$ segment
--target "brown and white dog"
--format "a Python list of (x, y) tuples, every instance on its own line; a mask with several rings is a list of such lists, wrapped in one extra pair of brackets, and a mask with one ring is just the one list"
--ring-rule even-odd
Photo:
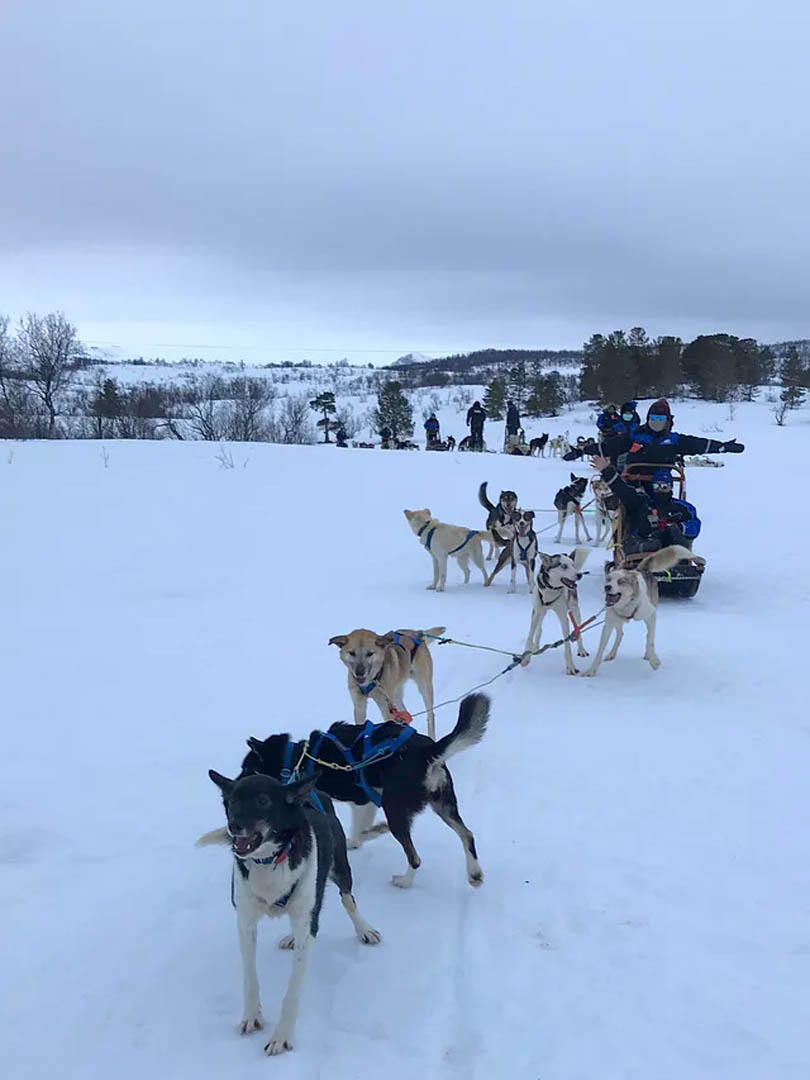
[(405, 683), (411, 678), (416, 684), (427, 710), (428, 737), (435, 739), (433, 675), (433, 663), (426, 639), (443, 636), (445, 627), (433, 627), (426, 631), (410, 630), (399, 630), (380, 635), (369, 629), (355, 629), (348, 634), (332, 636), (328, 644), (339, 647), (341, 660), (348, 670), (348, 687), (354, 710), (355, 724), (365, 724), (369, 698), (376, 703), (384, 721), (391, 719), (390, 706), (398, 710), (404, 709), (403, 692)]
[(532, 581), (537, 553), (537, 537), (534, 531), (534, 511), (517, 509), (512, 513), (513, 536), (502, 552), (496, 565), (485, 584), (489, 587), (499, 572), (511, 561), (511, 574), (509, 592), (514, 594), (517, 565), (524, 567), (530, 592), (532, 587)]
[(432, 557), (434, 574), (432, 583), (425, 587), (430, 590), (444, 591), (446, 583), (447, 561), (450, 556), (455, 558), (464, 576), (465, 584), (470, 582), (470, 560), (481, 571), (484, 583), (487, 577), (483, 554), (482, 541), (491, 539), (490, 533), (444, 523), (433, 517), (429, 508), (419, 510), (403, 510), (404, 514), (411, 528), (421, 543)]
[[(690, 560), (700, 566), (705, 566), (705, 559), (692, 553), (689, 549), (679, 545), (673, 545), (647, 555), (637, 565), (636, 569), (617, 567), (612, 563), (605, 564), (605, 620), (596, 655), (592, 664), (583, 675), (594, 676), (603, 660), (609, 661), (615, 658), (627, 624), (631, 621), (643, 621), (646, 626), (646, 643), (644, 657), (655, 670), (661, 665), (655, 649), (655, 632), (658, 598), (658, 583), (652, 572), (669, 569), (682, 560)], [(604, 655), (611, 632), (615, 632), (615, 641), (609, 653)]]

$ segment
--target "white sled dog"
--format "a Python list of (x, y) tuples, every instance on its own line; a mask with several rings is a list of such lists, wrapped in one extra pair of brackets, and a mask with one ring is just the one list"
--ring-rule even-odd
[(487, 579), (482, 547), (482, 540), (490, 541), (490, 531), (480, 531), (443, 523), (432, 517), (430, 509), (402, 511), (411, 528), (432, 557), (434, 573), (433, 582), (426, 588), (442, 592), (445, 588), (448, 556), (456, 559), (464, 575), (464, 581), (468, 584), (470, 577), (470, 560), (480, 570), (485, 584)]
[[(636, 569), (615, 568), (611, 562), (605, 565), (605, 620), (596, 655), (592, 664), (583, 675), (594, 676), (603, 660), (608, 661), (615, 659), (627, 622), (642, 621), (646, 624), (646, 643), (644, 658), (654, 670), (660, 666), (660, 660), (655, 650), (655, 630), (658, 599), (658, 583), (652, 572), (669, 569), (682, 560), (690, 560), (700, 566), (705, 566), (705, 560), (683, 546), (673, 545), (647, 555), (638, 564)], [(605, 650), (612, 630), (616, 635), (613, 647), (605, 657)]]
[[(577, 592), (577, 584), (582, 575), (580, 571), (589, 554), (588, 549), (578, 548), (567, 555), (539, 553), (540, 562), (536, 578), (532, 581), (533, 610), (522, 666), (527, 666), (531, 658), (530, 653), (538, 647), (544, 618), (550, 611), (554, 611), (560, 623), (563, 638), (567, 638), (573, 628), (569, 624), (569, 611), (577, 624), (581, 623)], [(574, 664), (570, 641), (565, 641), (564, 649), (566, 673), (570, 675), (578, 674)], [(587, 657), (580, 635), (577, 639), (577, 654), (581, 657)]]

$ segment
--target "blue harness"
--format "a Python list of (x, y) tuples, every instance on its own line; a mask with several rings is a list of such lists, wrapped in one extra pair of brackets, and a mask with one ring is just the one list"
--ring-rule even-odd
[[(296, 780), (298, 775), (292, 769), (292, 756), (295, 744), (288, 736), (286, 744), (284, 748), (283, 763), (280, 775), (282, 784), (286, 785)], [(309, 793), (309, 798), (317, 812), (324, 813), (323, 805), (316, 791), (314, 790)], [(264, 863), (274, 862), (274, 859), (267, 859), (263, 860), (255, 860), (253, 861)]]
[(517, 534), (515, 537), (515, 544), (519, 552), (519, 561), (524, 562), (528, 561), (527, 553), (533, 542), (530, 538), (525, 548), (521, 547)]
[(395, 754), (416, 731), (413, 727), (404, 725), (396, 736), (390, 737), (375, 745), (372, 744), (371, 737), (376, 725), (369, 720), (350, 747), (344, 746), (332, 732), (319, 732), (304, 768), (305, 775), (309, 775), (314, 771), (315, 763), (312, 759), (317, 757), (324, 740), (328, 740), (336, 747), (346, 763), (354, 773), (356, 781), (370, 801), (380, 808), (382, 800), (379, 793), (369, 786), (365, 774), (365, 769), (371, 764), (375, 764)]
[[(469, 530), (466, 537), (462, 543), (448, 553), (448, 555), (452, 555), (462, 550), (477, 533), (477, 530)], [(427, 550), (431, 552), (431, 546), (433, 537), (436, 531), (436, 525), (429, 530), (425, 539), (424, 544)], [(420, 539), (430, 523), (426, 522), (416, 534)]]

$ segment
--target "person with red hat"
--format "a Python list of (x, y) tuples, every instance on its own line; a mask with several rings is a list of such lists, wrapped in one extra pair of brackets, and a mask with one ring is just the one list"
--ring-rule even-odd
[(674, 416), (667, 400), (660, 398), (649, 407), (645, 424), (626, 434), (596, 442), (592, 441), (565, 454), (563, 459), (569, 461), (584, 455), (606, 457), (615, 463), (620, 455), (627, 455), (627, 469), (632, 470), (634, 461), (642, 463), (641, 472), (652, 474), (653, 467), (672, 466), (680, 455), (695, 455), (711, 453), (742, 453), (746, 447), (735, 439), (722, 441), (680, 433), (673, 431)]

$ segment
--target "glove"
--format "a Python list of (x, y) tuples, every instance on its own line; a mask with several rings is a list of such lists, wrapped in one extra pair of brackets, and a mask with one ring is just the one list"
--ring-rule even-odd
[(573, 449), (563, 455), (562, 460), (568, 462), (573, 461), (578, 459), (582, 456), (582, 452), (577, 449)]
[(735, 438), (722, 444), (722, 451), (730, 453), (742, 453), (745, 449), (744, 444), (739, 443)]

